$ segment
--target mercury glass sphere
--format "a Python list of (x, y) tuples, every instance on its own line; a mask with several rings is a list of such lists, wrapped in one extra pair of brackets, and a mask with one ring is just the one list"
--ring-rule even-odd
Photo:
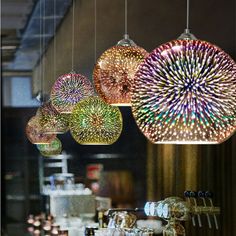
[(55, 156), (61, 154), (62, 149), (62, 145), (61, 141), (57, 138), (56, 138), (53, 140), (48, 144), (38, 144), (37, 147), (41, 154), (41, 155), (46, 157)]
[(215, 144), (223, 142), (234, 133), (236, 126), (236, 63), (222, 50), (218, 47), (207, 42), (198, 40), (175, 40), (162, 45), (151, 52), (139, 69), (135, 77), (134, 84), (132, 91), (132, 111), (137, 124), (140, 129), (149, 140), (154, 143), (178, 143), (183, 144), (188, 143), (199, 144), (210, 143)]
[(33, 116), (28, 122), (26, 126), (26, 135), (29, 141), (34, 144), (49, 144), (54, 138), (55, 140), (56, 135), (54, 134), (45, 134), (43, 130), (41, 125), (40, 124), (39, 116)]
[(59, 113), (71, 113), (76, 103), (80, 101), (83, 98), (90, 96), (94, 94), (94, 89), (92, 84), (89, 79), (88, 79), (84, 76), (76, 73), (72, 71), (71, 73), (60, 76), (56, 81), (53, 86), (51, 92), (51, 102), (52, 104)]
[(122, 131), (122, 116), (120, 111), (118, 107), (115, 107), (105, 103), (103, 100), (98, 97), (93, 96), (82, 100), (76, 105), (71, 115), (70, 126), (70, 131), (73, 137), (79, 144), (94, 145), (106, 145), (113, 144), (119, 137)]
[(39, 117), (40, 123), (43, 129), (45, 134), (61, 134), (67, 132), (69, 128), (69, 114), (67, 114), (59, 113), (52, 105), (50, 101), (49, 101), (45, 103), (38, 109), (37, 114)]
[(134, 76), (140, 64), (148, 54), (143, 48), (137, 46), (132, 44), (130, 45), (118, 43), (118, 45), (114, 46), (103, 53), (96, 63), (93, 74), (93, 77), (96, 90), (102, 99), (106, 102), (112, 105), (125, 106), (130, 106), (131, 94), (131, 87), (134, 81)]

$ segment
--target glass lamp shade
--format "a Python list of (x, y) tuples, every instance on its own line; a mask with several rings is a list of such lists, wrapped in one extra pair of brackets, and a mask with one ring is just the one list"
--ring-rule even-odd
[(37, 114), (39, 117), (40, 123), (45, 134), (61, 134), (67, 132), (69, 128), (69, 114), (67, 114), (59, 113), (52, 105), (50, 101), (45, 103), (38, 109)]
[(55, 156), (61, 154), (62, 149), (62, 145), (60, 140), (57, 138), (56, 138), (53, 140), (48, 144), (38, 144), (37, 147), (41, 154), (41, 155), (46, 157)]
[(228, 138), (234, 133), (236, 126), (236, 64), (226, 53), (216, 46), (204, 41), (196, 40), (175, 40), (162, 45), (151, 52), (139, 69), (135, 77), (134, 84), (132, 91), (132, 111), (137, 124), (140, 129), (147, 138), (153, 143), (208, 144), (215, 144), (220, 143)]
[(40, 124), (39, 116), (33, 116), (28, 122), (26, 126), (26, 135), (29, 141), (34, 144), (49, 144), (54, 138), (55, 140), (56, 135), (54, 134), (45, 134), (43, 130), (41, 125)]
[(119, 137), (122, 131), (122, 116), (119, 108), (106, 104), (103, 100), (98, 97), (90, 97), (82, 100), (77, 104), (73, 111), (71, 115), (70, 126), (70, 131), (73, 137), (79, 144), (92, 145), (106, 145), (113, 144)]
[(109, 104), (113, 105), (122, 106), (131, 106), (131, 87), (133, 83), (134, 76), (140, 64), (148, 54), (143, 48), (136, 46), (124, 46), (121, 44), (117, 44), (119, 45), (114, 46), (103, 53), (96, 63), (93, 74), (93, 77), (96, 90), (102, 99)]
[(89, 96), (94, 95), (94, 89), (89, 79), (88, 79), (84, 76), (76, 73), (72, 71), (71, 73), (60, 76), (56, 81), (53, 86), (51, 92), (51, 102), (52, 104), (59, 113), (71, 113), (76, 103), (80, 101), (81, 99)]

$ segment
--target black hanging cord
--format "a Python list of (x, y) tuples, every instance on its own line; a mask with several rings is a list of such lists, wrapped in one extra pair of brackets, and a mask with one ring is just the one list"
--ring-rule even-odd
[(187, 0), (187, 6), (186, 19), (186, 30), (190, 31), (189, 30), (189, 22), (190, 8), (190, 0)]
[(127, 11), (128, 12), (127, 0), (125, 0), (125, 35), (129, 34), (128, 33), (128, 29), (127, 18), (127, 13), (128, 15)]
[(75, 31), (74, 33), (75, 29), (75, 4), (76, 0), (72, 0), (72, 41), (71, 54), (72, 60), (71, 64), (72, 62), (71, 68), (72, 66), (72, 71), (74, 71), (74, 47), (75, 35)]

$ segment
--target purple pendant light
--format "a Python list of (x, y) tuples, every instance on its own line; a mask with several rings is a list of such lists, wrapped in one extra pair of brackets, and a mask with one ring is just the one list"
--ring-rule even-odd
[(57, 79), (52, 88), (51, 93), (50, 99), (52, 104), (56, 109), (59, 113), (71, 113), (73, 109), (77, 102), (78, 102), (82, 99), (89, 96), (94, 95), (94, 89), (92, 84), (89, 79), (84, 76), (79, 74), (74, 71), (74, 41), (75, 35), (74, 37), (75, 25), (75, 0), (73, 0), (72, 3), (72, 42), (71, 53), (72, 69), (70, 73), (62, 75)]

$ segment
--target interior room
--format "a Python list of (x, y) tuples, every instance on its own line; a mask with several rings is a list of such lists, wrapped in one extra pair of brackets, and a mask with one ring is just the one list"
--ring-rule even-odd
[(110, 236), (114, 235), (127, 236), (155, 235), (174, 236), (182, 235), (223, 236), (236, 235), (236, 83), (236, 0), (202, 0), (3, 0), (1, 4), (1, 201), (1, 236), (49, 235), (72, 236), (96, 235)]

